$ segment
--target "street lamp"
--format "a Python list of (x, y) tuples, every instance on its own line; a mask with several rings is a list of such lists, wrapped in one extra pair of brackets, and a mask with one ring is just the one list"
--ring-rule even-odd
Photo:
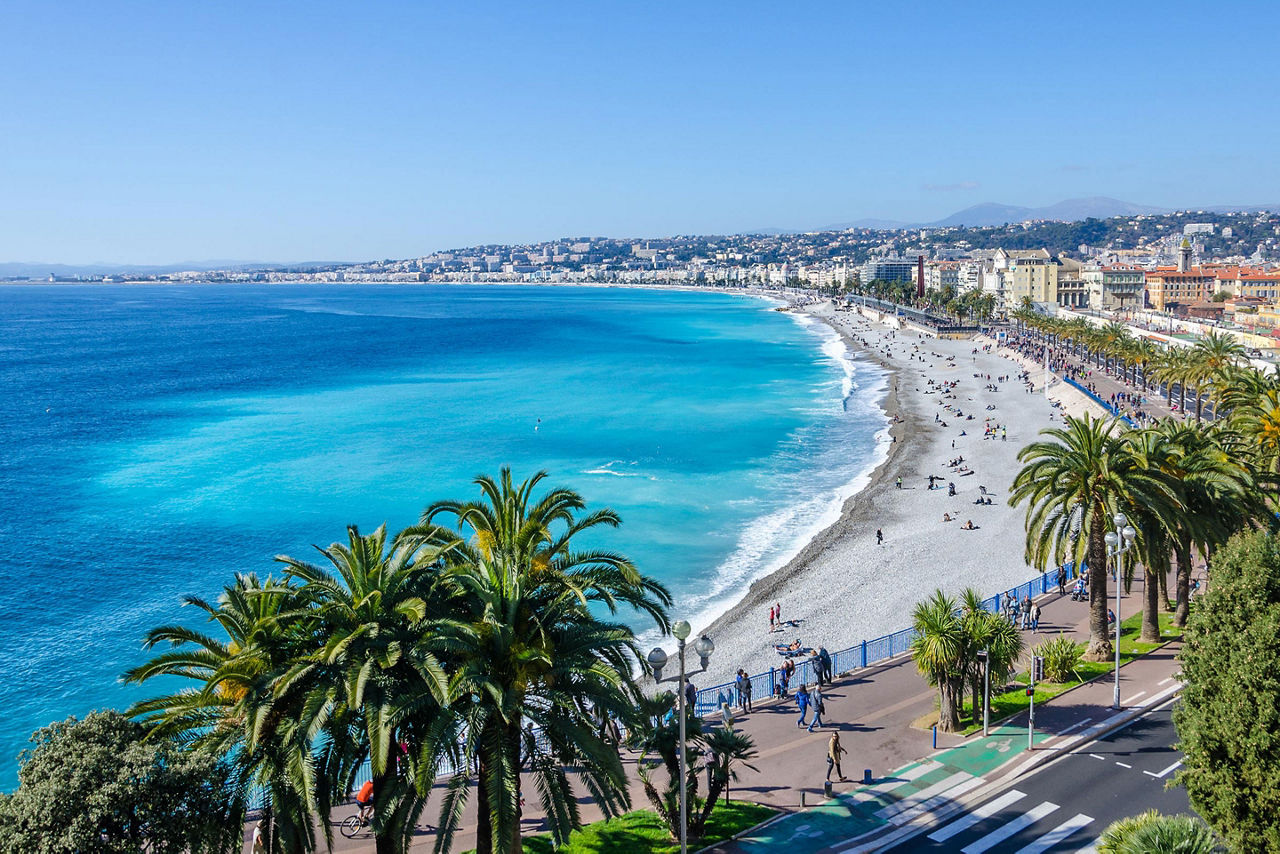
[[(687, 762), (686, 709), (685, 687), (687, 676), (685, 664), (686, 641), (691, 633), (691, 625), (686, 621), (680, 620), (672, 626), (672, 635), (677, 639), (679, 668), (677, 697), (679, 721), (680, 829), (680, 854), (687, 854)], [(660, 648), (656, 647), (647, 654), (647, 660), (653, 671), (655, 682), (672, 681), (671, 677), (664, 680), (661, 674), (669, 659), (666, 653)], [(698, 672), (705, 671), (715, 648), (713, 641), (704, 635), (694, 642), (693, 649), (699, 655), (700, 665)]]
[(1116, 570), (1115, 663), (1113, 701), (1112, 709), (1121, 709), (1120, 692), (1120, 643), (1121, 621), (1121, 592), (1124, 574), (1123, 570), (1124, 556), (1134, 545), (1137, 532), (1129, 523), (1125, 513), (1116, 512), (1112, 520), (1117, 530), (1107, 532), (1104, 537), (1108, 557), (1114, 558)]
[(990, 702), (989, 698), (990, 658), (990, 654), (988, 649), (983, 649), (978, 652), (979, 659), (983, 662), (984, 668), (983, 714), (983, 737), (988, 736), (989, 730), (989, 720)]

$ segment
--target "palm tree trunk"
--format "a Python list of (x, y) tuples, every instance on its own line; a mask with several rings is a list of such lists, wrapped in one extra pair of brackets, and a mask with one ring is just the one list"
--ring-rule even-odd
[(1171, 568), (1172, 561), (1162, 564), (1161, 571), (1158, 576), (1159, 588), (1159, 593), (1161, 608), (1166, 611), (1171, 610), (1168, 594), (1168, 574)]
[(1181, 627), (1185, 625), (1189, 611), (1189, 594), (1192, 558), (1190, 542), (1185, 540), (1178, 543), (1177, 548), (1177, 571), (1175, 583), (1175, 594), (1176, 600), (1173, 621), (1174, 626)]
[(493, 830), (491, 818), (491, 810), (486, 783), (489, 772), (488, 762), (483, 751), (477, 751), (479, 756), (478, 761), (477, 788), (477, 836), (475, 854), (493, 854)]
[[(394, 776), (394, 765), (386, 768), (382, 774), (374, 775), (375, 804), (380, 797), (385, 800), (375, 808), (375, 854), (401, 854), (401, 835), (396, 828), (387, 826), (381, 822), (383, 817), (395, 814), (395, 807), (388, 795), (395, 783)], [(380, 806), (382, 815), (377, 814)]]
[(1105, 508), (1099, 503), (1093, 509), (1087, 553), (1087, 564), (1090, 575), (1090, 640), (1083, 658), (1089, 661), (1108, 661), (1113, 652), (1107, 617), (1108, 600), (1107, 596), (1106, 547), (1105, 539), (1106, 519)]
[(954, 732), (960, 729), (960, 699), (963, 694), (963, 680), (952, 678), (942, 678), (939, 682), (940, 716), (939, 729), (944, 732)]
[(1157, 643), (1161, 640), (1158, 622), (1160, 587), (1157, 581), (1158, 572), (1154, 573), (1150, 567), (1144, 565), (1144, 598), (1141, 637), (1142, 642)]
[(521, 717), (517, 714), (507, 725), (506, 734), (506, 745), (509, 755), (510, 768), (515, 769), (514, 792), (515, 803), (514, 808), (515, 820), (512, 827), (510, 853), (515, 854), (522, 854), (522, 809), (520, 804), (521, 794), (520, 765), (521, 741), (522, 737), (521, 728)]

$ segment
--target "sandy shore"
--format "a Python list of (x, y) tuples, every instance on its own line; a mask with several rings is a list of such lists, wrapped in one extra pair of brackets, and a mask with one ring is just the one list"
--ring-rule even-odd
[[(1024, 561), (1024, 509), (1008, 506), (1009, 488), (1018, 469), (1017, 452), (1043, 429), (1061, 423), (1063, 411), (1076, 413), (1093, 404), (1063, 383), (1051, 386), (1051, 395), (1029, 394), (1017, 376), (1026, 367), (1038, 388), (1043, 373), (1007, 351), (981, 352), (989, 340), (940, 340), (867, 320), (854, 312), (837, 312), (826, 302), (806, 311), (836, 328), (859, 359), (872, 359), (890, 371), (884, 409), (894, 420), (890, 451), (865, 488), (846, 502), (840, 519), (821, 533), (785, 566), (752, 584), (741, 600), (708, 626), (694, 628), (713, 637), (718, 647), (709, 672), (694, 678), (700, 688), (729, 680), (740, 666), (754, 674), (780, 662), (771, 644), (800, 637), (806, 645), (836, 651), (908, 626), (912, 607), (938, 587), (953, 595), (970, 586), (987, 596), (1025, 581), (1038, 572)], [(767, 611), (772, 603), (780, 602), (785, 620), (799, 620), (799, 626), (770, 634)], [(984, 439), (984, 422), (990, 417), (1008, 436)], [(974, 474), (963, 475), (947, 463), (960, 456)], [(993, 505), (975, 504), (982, 486), (992, 494)], [(930, 474), (940, 476), (937, 490), (927, 488)], [(945, 396), (939, 386), (943, 382), (959, 384)], [(876, 529), (883, 530), (884, 543), (877, 546)], [(956, 496), (948, 497), (948, 482), (955, 484)], [(989, 374), (998, 390), (987, 390)], [(971, 519), (976, 530), (961, 527)]]

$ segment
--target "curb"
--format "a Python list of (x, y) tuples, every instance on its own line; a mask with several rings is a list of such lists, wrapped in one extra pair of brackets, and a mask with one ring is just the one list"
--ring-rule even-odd
[[(1172, 702), (1184, 685), (1176, 681), (1171, 687), (1154, 695), (1141, 705), (1119, 712), (1059, 744), (1030, 751), (1031, 757), (1014, 757), (990, 773), (997, 778), (974, 790), (961, 799), (953, 801), (937, 811), (923, 814), (902, 827), (888, 830), (861, 846), (842, 849), (853, 854), (872, 854), (914, 838), (931, 826), (944, 823), (953, 816), (964, 811), (971, 804), (979, 802), (1013, 785), (1022, 777), (1041, 766), (1048, 764), (1068, 754), (1070, 750), (1105, 737), (1131, 723), (1138, 718)], [(1019, 759), (1024, 760), (1011, 773), (1007, 772)]]

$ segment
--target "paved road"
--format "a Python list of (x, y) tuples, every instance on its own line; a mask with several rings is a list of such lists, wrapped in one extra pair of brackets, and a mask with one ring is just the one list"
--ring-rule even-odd
[(1167, 814), (1190, 812), (1186, 790), (1164, 787), (1180, 764), (1181, 755), (1172, 747), (1177, 737), (1171, 719), (1171, 706), (1167, 705), (1140, 717), (1103, 740), (1086, 744), (986, 800), (970, 805), (965, 811), (888, 850), (895, 852), (959, 852), (963, 854), (1027, 854), (1089, 850), (1099, 833), (1114, 820), (1153, 808)]

